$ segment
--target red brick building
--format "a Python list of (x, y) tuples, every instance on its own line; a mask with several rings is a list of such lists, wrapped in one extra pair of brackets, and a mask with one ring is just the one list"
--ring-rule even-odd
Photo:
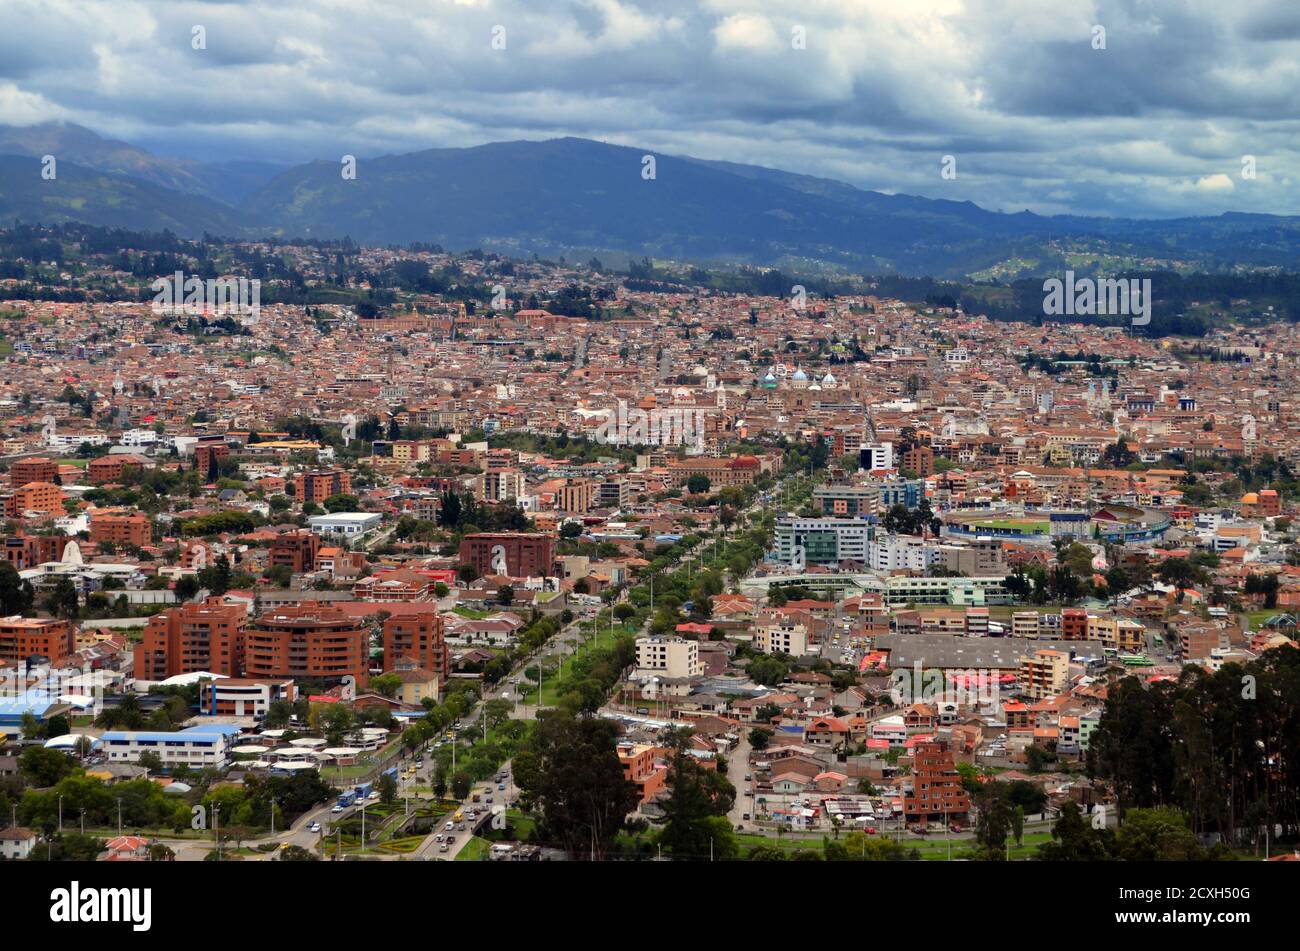
[(221, 460), (228, 458), (231, 453), (230, 447), (223, 443), (205, 443), (194, 446), (195, 470), (203, 480), (207, 480), (211, 474), (219, 469)]
[(351, 493), (350, 475), (342, 470), (319, 470), (296, 475), (292, 481), (293, 490), (291, 494), (300, 502), (312, 501), (318, 503), (331, 496)]
[(464, 536), (459, 551), (460, 564), (473, 566), (480, 576), (494, 573), (493, 562), (497, 553), (504, 555), (507, 575), (514, 577), (552, 576), (556, 542), (554, 536), (538, 534), (504, 533), (478, 533)]
[(4, 507), (5, 515), (10, 518), (21, 517), (24, 512), (31, 511), (43, 512), (60, 516), (64, 514), (63, 504), (64, 494), (59, 486), (50, 482), (28, 482), (6, 494), (4, 498)]
[(252, 678), (289, 677), (316, 680), (338, 680), (345, 676), (353, 676), (358, 686), (364, 685), (368, 680), (369, 630), (363, 621), (353, 619), (338, 609), (325, 606), (299, 605), (271, 610), (254, 621), (246, 630), (245, 649), (245, 676)]
[(383, 623), (384, 670), (388, 672), (396, 668), (399, 659), (406, 658), (414, 661), (421, 668), (437, 675), (440, 685), (445, 684), (450, 672), (450, 653), (445, 641), (444, 623), (436, 610), (426, 612), (388, 616)]
[(317, 556), (321, 546), (321, 537), (309, 531), (280, 534), (271, 544), (269, 551), (269, 566), (274, 567), (280, 565), (286, 566), (296, 574), (315, 570)]
[(59, 464), (52, 460), (44, 457), (36, 457), (14, 461), (9, 469), (9, 485), (17, 487), (33, 482), (56, 483), (59, 477)]
[(956, 768), (953, 755), (945, 742), (918, 743), (913, 753), (912, 790), (904, 795), (904, 811), (906, 820), (924, 825), (930, 821), (964, 821), (970, 810), (969, 796), (961, 784), (961, 778)]
[(114, 513), (112, 514), (96, 514), (92, 517), (90, 527), (90, 541), (97, 543), (110, 543), (117, 545), (145, 546), (151, 543), (151, 527), (149, 517), (140, 513)]
[(914, 443), (902, 453), (902, 468), (910, 471), (920, 478), (926, 478), (934, 473), (934, 454), (931, 447)]
[(121, 481), (123, 471), (127, 466), (142, 467), (149, 465), (149, 460), (137, 455), (124, 453), (107, 455), (91, 460), (87, 467), (87, 479), (95, 485)]
[(160, 613), (150, 618), (144, 630), (142, 643), (134, 649), (134, 672), (137, 680), (156, 681), (182, 674), (205, 671), (236, 678), (242, 674), (247, 611), (242, 605), (228, 605), (220, 598), (211, 598), (204, 604), (187, 604)]
[(1088, 635), (1088, 617), (1086, 609), (1080, 608), (1064, 608), (1061, 613), (1061, 637), (1065, 640), (1086, 640)]
[(4, 559), (8, 561), (19, 571), (45, 563), (61, 560), (64, 549), (71, 539), (64, 534), (46, 536), (42, 535), (17, 535), (5, 537), (3, 544)]
[(17, 617), (0, 619), (0, 662), (19, 664), (34, 655), (42, 655), (55, 665), (75, 651), (75, 632), (71, 622), (49, 619), (33, 619)]

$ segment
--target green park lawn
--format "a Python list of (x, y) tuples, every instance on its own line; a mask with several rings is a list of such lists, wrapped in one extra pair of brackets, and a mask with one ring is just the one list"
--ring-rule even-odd
[(490, 843), (483, 839), (476, 836), (471, 838), (456, 856), (455, 861), (485, 861), (490, 853)]

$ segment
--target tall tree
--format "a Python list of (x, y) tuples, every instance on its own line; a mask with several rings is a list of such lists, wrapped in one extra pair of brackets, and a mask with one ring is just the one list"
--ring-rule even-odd
[(558, 842), (573, 856), (603, 859), (629, 813), (635, 809), (639, 798), (637, 785), (626, 779), (617, 752), (617, 727), (610, 721), (593, 718), (575, 718), (560, 710), (543, 711), (527, 744), (514, 760), (515, 779), (525, 797), (541, 814), (540, 837)]
[(664, 804), (665, 823), (660, 835), (660, 844), (675, 857), (686, 859), (699, 859), (712, 855), (718, 859), (720, 850), (730, 851), (735, 842), (726, 818), (734, 803), (735, 790), (731, 783), (715, 769), (707, 769), (688, 749), (690, 731), (679, 730), (669, 738), (671, 764), (667, 780), (671, 792)]

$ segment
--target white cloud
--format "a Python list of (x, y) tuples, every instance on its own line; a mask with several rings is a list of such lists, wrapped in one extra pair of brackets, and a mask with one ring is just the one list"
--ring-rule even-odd
[(1203, 176), (1197, 180), (1196, 186), (1198, 190), (1206, 192), (1231, 192), (1236, 188), (1233, 181), (1227, 174), (1220, 173), (1212, 175)]

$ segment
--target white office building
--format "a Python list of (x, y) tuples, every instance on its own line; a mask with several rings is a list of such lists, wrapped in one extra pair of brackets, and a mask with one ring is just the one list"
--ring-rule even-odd
[(942, 562), (942, 551), (938, 545), (916, 536), (902, 535), (885, 535), (875, 539), (870, 548), (870, 566), (873, 570), (884, 572), (904, 570), (924, 571)]
[(191, 727), (181, 731), (109, 731), (102, 735), (99, 749), (107, 754), (111, 762), (137, 763), (143, 753), (156, 753), (166, 767), (183, 765), (198, 769), (209, 767), (222, 768), (228, 763), (233, 739), (239, 732), (239, 727), (216, 724), (210, 726)]
[(892, 469), (894, 465), (894, 455), (892, 442), (886, 442), (879, 444), (864, 444), (860, 450), (860, 466), (868, 471), (882, 469)]
[(383, 520), (379, 513), (357, 512), (339, 512), (326, 515), (314, 516), (308, 519), (310, 530), (317, 535), (334, 535), (346, 537), (360, 537), (378, 528)]
[(703, 664), (699, 657), (698, 642), (681, 638), (652, 636), (637, 638), (637, 679), (648, 679), (651, 675), (676, 679), (703, 676)]
[(794, 564), (797, 560), (796, 555), (801, 552), (804, 564), (835, 564), (842, 561), (868, 562), (870, 543), (874, 533), (874, 527), (865, 520), (849, 518), (782, 518), (777, 521), (775, 536), (776, 558), (784, 564)]

